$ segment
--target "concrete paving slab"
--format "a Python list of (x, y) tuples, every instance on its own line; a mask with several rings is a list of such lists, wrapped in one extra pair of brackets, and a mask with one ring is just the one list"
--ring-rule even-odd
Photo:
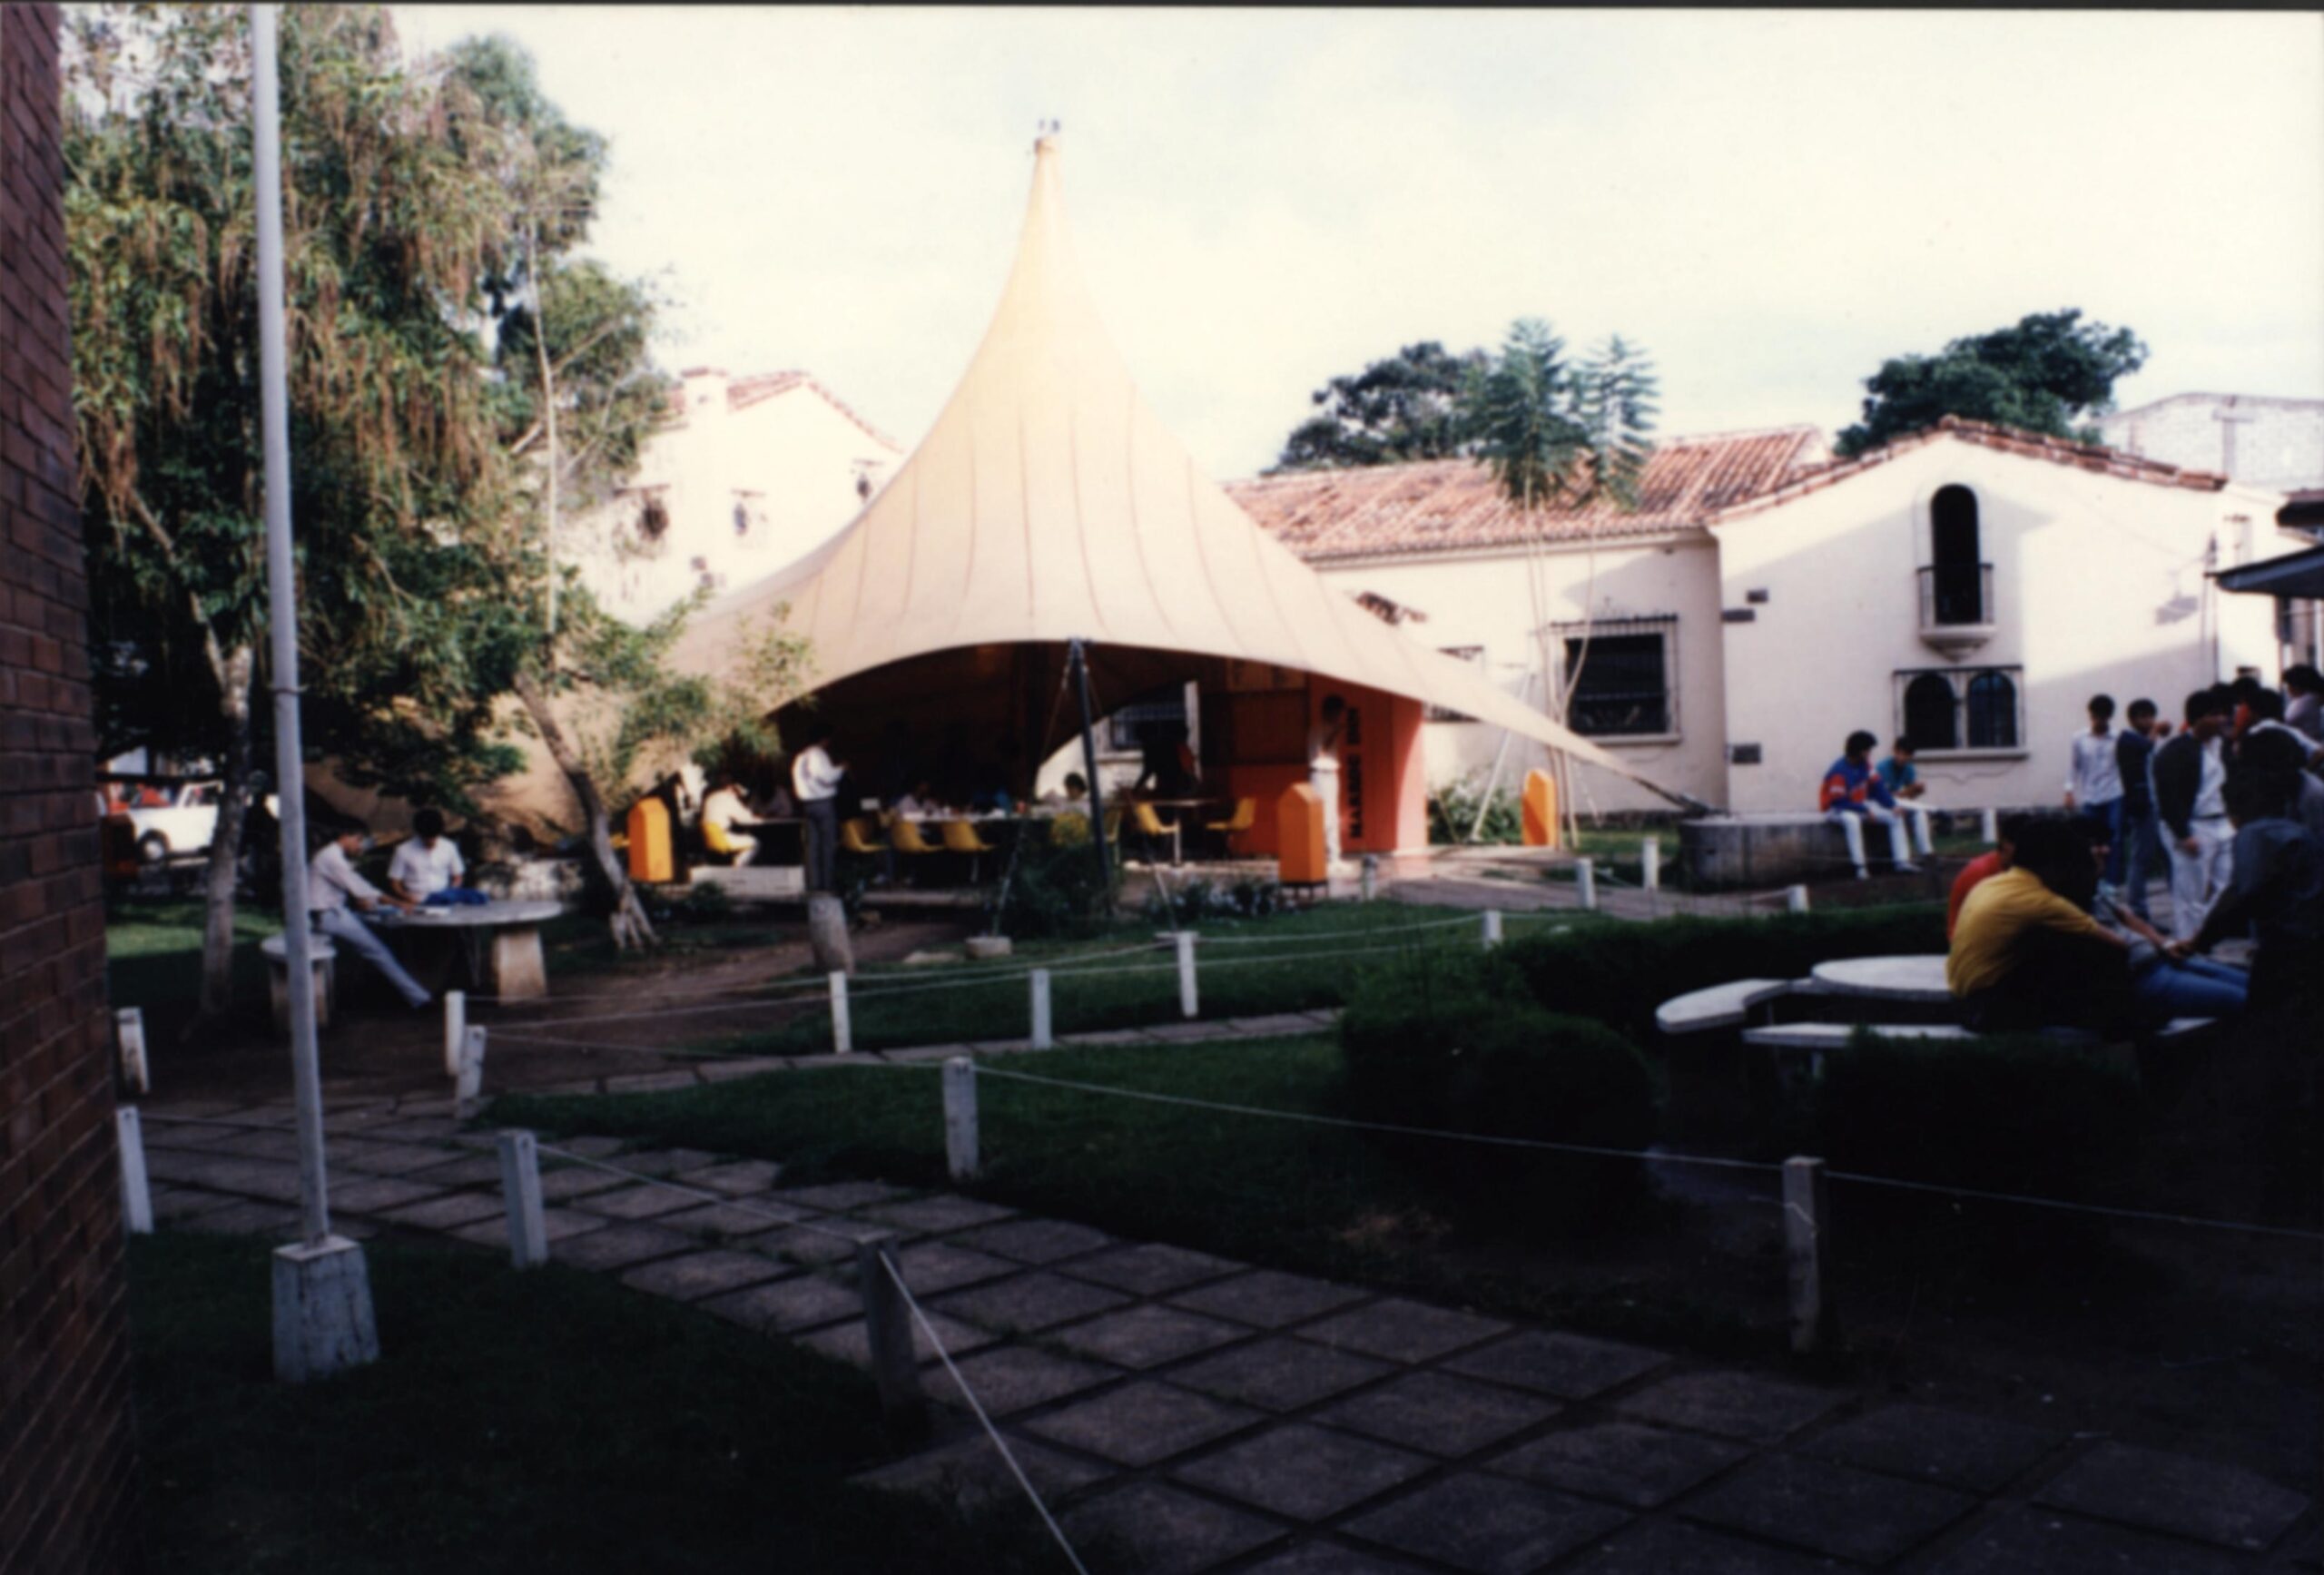
[(1623, 1422), (1609, 1422), (1558, 1430), (1483, 1462), (1482, 1469), (1583, 1496), (1605, 1499), (1636, 1510), (1658, 1507), (1739, 1460), (1749, 1452), (1741, 1446), (1692, 1434), (1668, 1432)]
[(1668, 1354), (1628, 1344), (1556, 1331), (1527, 1330), (1448, 1360), (1443, 1364), (1451, 1371), (1569, 1400), (1591, 1398), (1670, 1363)]
[(1619, 1401), (1617, 1409), (1635, 1418), (1762, 1443), (1777, 1442), (1846, 1403), (1848, 1394), (1745, 1372), (1715, 1370), (1677, 1374)]
[[(410, 1180), (424, 1182), (439, 1188), (468, 1186), (498, 1186), (502, 1178), (497, 1155), (464, 1154), (443, 1163), (399, 1172)], [(359, 1157), (342, 1157), (335, 1145), (329, 1152), (334, 1170), (369, 1171), (370, 1167), (361, 1163)]]
[(1393, 1297), (1304, 1326), (1300, 1332), (1305, 1338), (1388, 1360), (1411, 1363), (1428, 1361), (1509, 1331), (1508, 1324), (1474, 1314)]
[(300, 1229), (300, 1211), (281, 1204), (247, 1199), (236, 1199), (218, 1208), (204, 1211), (182, 1221), (178, 1228), (208, 1234), (247, 1235), (281, 1238)]
[(1088, 1047), (1118, 1046), (1154, 1042), (1144, 1029), (1124, 1029), (1057, 1035), (1057, 1042), (1062, 1046)]
[(610, 1077), (604, 1079), (603, 1089), (608, 1095), (666, 1091), (699, 1086), (699, 1079), (692, 1069)]
[(934, 1305), (975, 1324), (1006, 1334), (1037, 1334), (1075, 1320), (1124, 1306), (1129, 1299), (1113, 1291), (1037, 1271), (941, 1297)]
[(406, 1206), (383, 1211), (379, 1217), (388, 1222), (427, 1230), (448, 1232), (480, 1220), (502, 1216), (505, 1206), (498, 1195), (480, 1192), (453, 1192)]
[(632, 1288), (676, 1300), (691, 1302), (799, 1272), (758, 1255), (711, 1248), (657, 1259), (623, 1273), (620, 1282)]
[[(1010, 1344), (981, 1352), (958, 1363), (966, 1383), (990, 1415), (1007, 1415), (1079, 1393), (1126, 1376), (1121, 1370), (1099, 1363), (1062, 1356), (1029, 1346)], [(957, 1402), (959, 1393), (949, 1374), (940, 1370), (926, 1376), (931, 1397)], [(951, 1322), (940, 1314), (931, 1314), (941, 1331)], [(979, 1336), (989, 1344), (991, 1336)], [(948, 1334), (947, 1349), (953, 1349)]]
[[(1830, 1560), (1737, 1540), (1723, 1533), (1674, 1521), (1641, 1521), (1623, 1530), (1580, 1556), (1572, 1567), (1591, 1575), (1829, 1575), (1837, 1568)], [(2023, 1575), (2036, 1575), (2030, 1568)]]
[(1086, 1548), (1097, 1575), (1193, 1575), (1260, 1549), (1285, 1535), (1275, 1524), (1159, 1482), (1142, 1481), (1100, 1492), (1062, 1517), (1063, 1528), (1078, 1548)]
[(895, 1255), (905, 1284), (914, 1295), (921, 1298), (1023, 1272), (1021, 1266), (1010, 1260), (940, 1242), (924, 1242), (904, 1247)]
[(690, 1171), (684, 1177), (687, 1186), (739, 1197), (766, 1192), (775, 1186), (783, 1173), (783, 1166), (774, 1161), (754, 1159), (723, 1162)]
[(697, 1069), (702, 1081), (707, 1084), (724, 1083), (789, 1069), (789, 1062), (778, 1058), (732, 1058), (704, 1059)]
[(2246, 1560), (2216, 1549), (2030, 1505), (2012, 1504), (1986, 1516), (1928, 1567), (1930, 1575), (2225, 1575), (2251, 1568)]
[(233, 1205), (239, 1200), (229, 1196), (199, 1189), (171, 1186), (156, 1186), (152, 1189), (151, 1197), (155, 1218), (163, 1224), (182, 1222), (201, 1214)]
[(838, 1219), (816, 1219), (737, 1241), (735, 1245), (803, 1265), (852, 1263), (860, 1242), (898, 1239), (891, 1230), (875, 1224)]
[(1247, 1266), (1212, 1255), (1162, 1244), (1140, 1244), (1115, 1248), (1075, 1262), (1059, 1272), (1140, 1296), (1164, 1295), (1201, 1282), (1216, 1279)]
[[(864, 1486), (948, 1501), (964, 1512), (1023, 1502), (1023, 1491), (990, 1439), (980, 1434), (862, 1473), (849, 1480)], [(1010, 1448), (1033, 1485), (1049, 1501), (1062, 1499), (1113, 1474), (1104, 1468), (1080, 1462), (1029, 1441), (1013, 1440)]]
[(1413, 1373), (1323, 1409), (1315, 1420), (1449, 1458), (1462, 1458), (1557, 1415), (1562, 1407), (1541, 1398), (1433, 1371)]
[[(582, 1214), (561, 1207), (546, 1207), (542, 1212), (547, 1238), (553, 1246), (606, 1228), (608, 1223), (601, 1216)], [(505, 1251), (509, 1246), (504, 1215), (497, 1214), (450, 1232), (455, 1238)], [(564, 1253), (553, 1253), (553, 1256), (565, 1260)]]
[(443, 1194), (444, 1187), (409, 1178), (357, 1176), (333, 1178), (328, 1193), (333, 1213), (376, 1214)]
[(1977, 1500), (1959, 1492), (1798, 1457), (1768, 1456), (1752, 1462), (1686, 1502), (1680, 1512), (1689, 1518), (1833, 1557), (1883, 1565), (1918, 1547), (1976, 1508)]
[(1077, 1354), (1142, 1371), (1247, 1337), (1248, 1331), (1236, 1324), (1150, 1304), (1107, 1314), (1059, 1331), (1054, 1338)]
[(1374, 1556), (1333, 1541), (1307, 1541), (1247, 1568), (1244, 1575), (1419, 1575), (1418, 1566)]
[(1600, 1539), (1629, 1520), (1623, 1511), (1523, 1484), (1464, 1472), (1443, 1480), (1354, 1518), (1341, 1529), (1348, 1533), (1473, 1575), (1526, 1575), (1582, 1544)]
[(854, 1292), (813, 1275), (797, 1276), (714, 1296), (695, 1304), (704, 1310), (755, 1331), (790, 1334), (862, 1316), (862, 1305)]
[(691, 1249), (699, 1245), (691, 1238), (648, 1224), (618, 1222), (565, 1242), (553, 1242), (551, 1258), (576, 1268), (609, 1273)]
[(1269, 1329), (1283, 1328), (1365, 1299), (1371, 1293), (1318, 1279), (1272, 1270), (1262, 1269), (1180, 1293), (1168, 1298), (1174, 1305)]
[(1317, 1024), (1305, 1013), (1282, 1013), (1263, 1016), (1228, 1019), (1226, 1026), (1240, 1035), (1256, 1038), (1310, 1034), (1316, 1030)]
[(622, 1152), (630, 1143), (630, 1139), (616, 1137), (596, 1135), (586, 1135), (556, 1139), (555, 1146), (575, 1155), (591, 1158), (606, 1159)]
[(1170, 1381), (1214, 1396), (1275, 1411), (1295, 1411), (1395, 1371), (1387, 1363), (1289, 1337), (1275, 1337), (1206, 1357), (1172, 1373)]
[[(870, 1365), (869, 1338), (862, 1319), (841, 1323), (800, 1338), (800, 1344), (868, 1371)], [(957, 1359), (993, 1344), (997, 1337), (932, 1311), (926, 1315), (948, 1354)], [(928, 1396), (940, 1401), (957, 1398), (958, 1392), (948, 1373), (939, 1364), (921, 1375)], [(910, 1321), (916, 1360), (923, 1364), (940, 1362), (937, 1347), (916, 1317)]]
[(780, 1189), (773, 1195), (778, 1201), (809, 1210), (822, 1212), (846, 1212), (911, 1196), (906, 1189), (874, 1181), (845, 1181), (815, 1186)]
[(1075, 1223), (1037, 1218), (1021, 1218), (997, 1225), (971, 1229), (952, 1238), (957, 1244), (1038, 1266), (1098, 1251), (1114, 1244), (1114, 1238), (1098, 1230)]
[(687, 1147), (619, 1153), (610, 1157), (607, 1162), (641, 1176), (658, 1177), (684, 1178), (692, 1173), (722, 1163), (724, 1157)]
[(1045, 1438), (1133, 1468), (1152, 1465), (1229, 1435), (1264, 1419), (1264, 1413), (1153, 1381), (1140, 1380), (1031, 1419), (1022, 1426)]
[(2308, 1509), (2310, 1499), (2249, 1471), (2109, 1442), (2102, 1443), (2059, 1474), (2035, 1495), (2039, 1502), (2143, 1529), (2162, 1531), (2224, 1547), (2261, 1550), (2279, 1540)]
[(666, 1227), (732, 1241), (763, 1234), (809, 1216), (802, 1211), (761, 1196), (716, 1204), (703, 1204), (657, 1216), (657, 1222)]
[(1380, 1442), (1295, 1422), (1278, 1426), (1181, 1465), (1171, 1473), (1177, 1480), (1291, 1519), (1315, 1521), (1335, 1515), (1413, 1479), (1434, 1465), (1428, 1457)]
[(915, 1233), (936, 1234), (997, 1223), (1015, 1217), (1017, 1210), (949, 1193), (922, 1198), (874, 1206), (861, 1211), (862, 1217), (881, 1221)]
[(614, 1190), (593, 1193), (575, 1199), (572, 1206), (584, 1212), (613, 1219), (638, 1221), (700, 1207), (699, 1200), (668, 1187), (644, 1183), (626, 1186)]
[(1799, 1452), (1863, 1469), (1986, 1493), (1996, 1492), (2065, 1442), (2067, 1434), (1918, 1403), (1901, 1403), (1884, 1406), (1822, 1431), (1798, 1446)]
[(547, 1168), (548, 1161), (545, 1159), (540, 1179), (543, 1199), (547, 1202), (562, 1201), (628, 1185), (619, 1177), (590, 1167), (570, 1165), (556, 1169)]

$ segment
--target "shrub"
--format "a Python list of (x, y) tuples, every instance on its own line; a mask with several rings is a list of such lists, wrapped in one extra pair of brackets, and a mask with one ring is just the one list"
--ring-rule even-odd
[(1429, 799), (1430, 842), (1433, 844), (1458, 844), (1468, 841), (1472, 825), (1476, 825), (1481, 806), (1484, 812), (1477, 841), (1492, 844), (1516, 844), (1521, 842), (1521, 814), (1518, 794), (1500, 788), (1487, 796), (1465, 780), (1440, 787)]
[(1551, 1011), (1599, 1020), (1644, 1044), (1652, 1037), (1655, 1008), (1674, 996), (1740, 978), (1805, 978), (1817, 962), (1842, 958), (1945, 950), (1942, 908), (1934, 904), (1830, 913), (1729, 920), (1677, 919), (1651, 924), (1598, 924), (1513, 938), (1502, 950), (1532, 999)]
[(1148, 893), (1141, 912), (1151, 923), (1168, 924), (1174, 916), (1178, 924), (1194, 924), (1208, 919), (1260, 919), (1282, 911), (1286, 907), (1280, 883), (1271, 879), (1245, 879), (1229, 885), (1217, 884), (1197, 877), (1165, 891), (1159, 889)]
[(1082, 938), (1100, 931), (1110, 920), (1118, 891), (1118, 876), (1111, 869), (1101, 878), (1094, 853), (1087, 842), (1059, 846), (1032, 842), (1021, 848), (1003, 881), (986, 891), (983, 911), (987, 924), (1015, 939)]
[[(1516, 972), (1496, 956), (1423, 957), (1380, 970), (1357, 987), (1340, 1025), (1352, 1107), (1365, 1120), (1467, 1133), (1640, 1150), (1656, 1136), (1653, 1074), (1634, 1044), (1600, 1024), (1551, 1013), (1527, 999)], [(1497, 1220), (1513, 1228), (1591, 1229), (1624, 1221), (1644, 1193), (1638, 1162), (1565, 1156), (1429, 1137), (1403, 1137), (1389, 1144), (1454, 1192), (1492, 1202)]]

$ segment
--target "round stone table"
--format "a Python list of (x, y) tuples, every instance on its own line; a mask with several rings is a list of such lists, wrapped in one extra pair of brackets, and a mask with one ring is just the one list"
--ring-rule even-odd
[(1812, 980), (1827, 993), (1886, 1000), (1925, 1004), (1949, 1004), (1954, 999), (1945, 979), (1946, 957), (1943, 953), (1860, 958), (1828, 961), (1816, 965), (1811, 971)]
[(495, 901), (478, 907), (422, 907), (416, 914), (407, 915), (390, 908), (379, 911), (380, 929), (411, 934), (433, 931), (456, 932), (467, 950), (470, 974), (479, 989), (503, 1001), (541, 999), (548, 993), (539, 926), (565, 912), (564, 904), (552, 901)]

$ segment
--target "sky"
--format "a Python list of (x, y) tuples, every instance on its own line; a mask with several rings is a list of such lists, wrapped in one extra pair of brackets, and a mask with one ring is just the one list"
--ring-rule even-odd
[(2153, 354), (2116, 392), (2123, 409), (2186, 390), (2324, 398), (2324, 15), (2272, 13), (1183, 10), (452, 5), (393, 7), (411, 50), (497, 31), (526, 45), (567, 117), (608, 135), (612, 165), (593, 249), (620, 271), (658, 279), (671, 300), (657, 353), (667, 369), (807, 369), (910, 448), (963, 371), (999, 296), (1023, 212), (1037, 122), (1061, 121), (1066, 204), (1079, 261), (1113, 336), (1151, 403), (1216, 478), (1252, 475), (1270, 463), (1323, 383), (1418, 340), (1491, 345), (1521, 316), (1544, 317), (1578, 347), (1618, 332), (1649, 349), (1661, 370), (1663, 436), (1856, 419), (1865, 379), (1885, 359), (2065, 306), (2139, 332)]

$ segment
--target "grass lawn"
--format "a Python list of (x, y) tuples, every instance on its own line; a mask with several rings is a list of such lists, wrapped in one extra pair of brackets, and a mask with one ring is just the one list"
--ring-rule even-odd
[[(1283, 1268), (1426, 1293), (1642, 1338), (1680, 1338), (1706, 1347), (1731, 1346), (1738, 1334), (1732, 1313), (1675, 1288), (1650, 1297), (1588, 1273), (1545, 1278), (1545, 1257), (1506, 1234), (1524, 1202), (1512, 1195), (1486, 1219), (1451, 1198), (1368, 1137), (1357, 1132), (1148, 1103), (986, 1078), (979, 1082), (982, 1176), (971, 1191), (1029, 1210)], [(937, 1068), (870, 1066), (768, 1076), (665, 1094), (584, 1098), (507, 1097), (495, 1102), (490, 1120), (549, 1131), (630, 1135), (650, 1143), (781, 1158), (796, 1179), (860, 1176), (935, 1187), (947, 1185)], [(1263, 1107), (1336, 1116), (1349, 1115), (1337, 1039), (1325, 1035), (1258, 1042), (1071, 1049), (994, 1063), (998, 1068)], [(1544, 1185), (1556, 1185), (1554, 1159), (1543, 1159)]]
[[(204, 905), (201, 899), (122, 899), (108, 905), (106, 929), (108, 995), (116, 1006), (142, 1008), (149, 1037), (159, 1042), (192, 1017), (199, 1002)], [(275, 912), (238, 903), (234, 920), (233, 989), (236, 1002), (243, 1011), (265, 1012), (267, 995), (266, 969), (258, 943), (282, 928)]]
[[(1154, 945), (1156, 925), (1140, 921), (1119, 924), (1094, 940), (1020, 943), (1009, 959), (918, 968), (863, 970), (850, 983), (851, 1027), (854, 1045), (866, 1048), (1023, 1037), (1029, 1032), (1029, 968), (1051, 969), (1052, 1024), (1059, 1034), (1180, 1021), (1175, 963), (1168, 947)], [(1255, 920), (1205, 920), (1199, 926), (1199, 1017), (1212, 1020), (1339, 1006), (1358, 970), (1423, 948), (1474, 949), (1481, 944), (1481, 918), (1474, 911), (1381, 902), (1340, 904)], [(830, 1049), (829, 1015), (820, 992), (792, 992), (812, 998), (766, 1029), (705, 1041), (704, 1048), (735, 1054), (803, 1054)], [(1587, 921), (1561, 912), (1552, 917), (1505, 915), (1505, 933), (1515, 935)]]
[(274, 1571), (669, 1572), (1050, 1570), (1056, 1552), (1014, 1510), (971, 1522), (931, 1504), (851, 1487), (842, 1478), (901, 1450), (882, 1434), (871, 1381), (850, 1367), (556, 1266), (519, 1275), (486, 1255), (374, 1242), (367, 1250), (384, 1354), (380, 1363), (324, 1383), (289, 1387), (271, 1376), (268, 1245), (250, 1239), (166, 1234), (132, 1240), (133, 1315), (147, 1560), (153, 1570), (252, 1575)]

